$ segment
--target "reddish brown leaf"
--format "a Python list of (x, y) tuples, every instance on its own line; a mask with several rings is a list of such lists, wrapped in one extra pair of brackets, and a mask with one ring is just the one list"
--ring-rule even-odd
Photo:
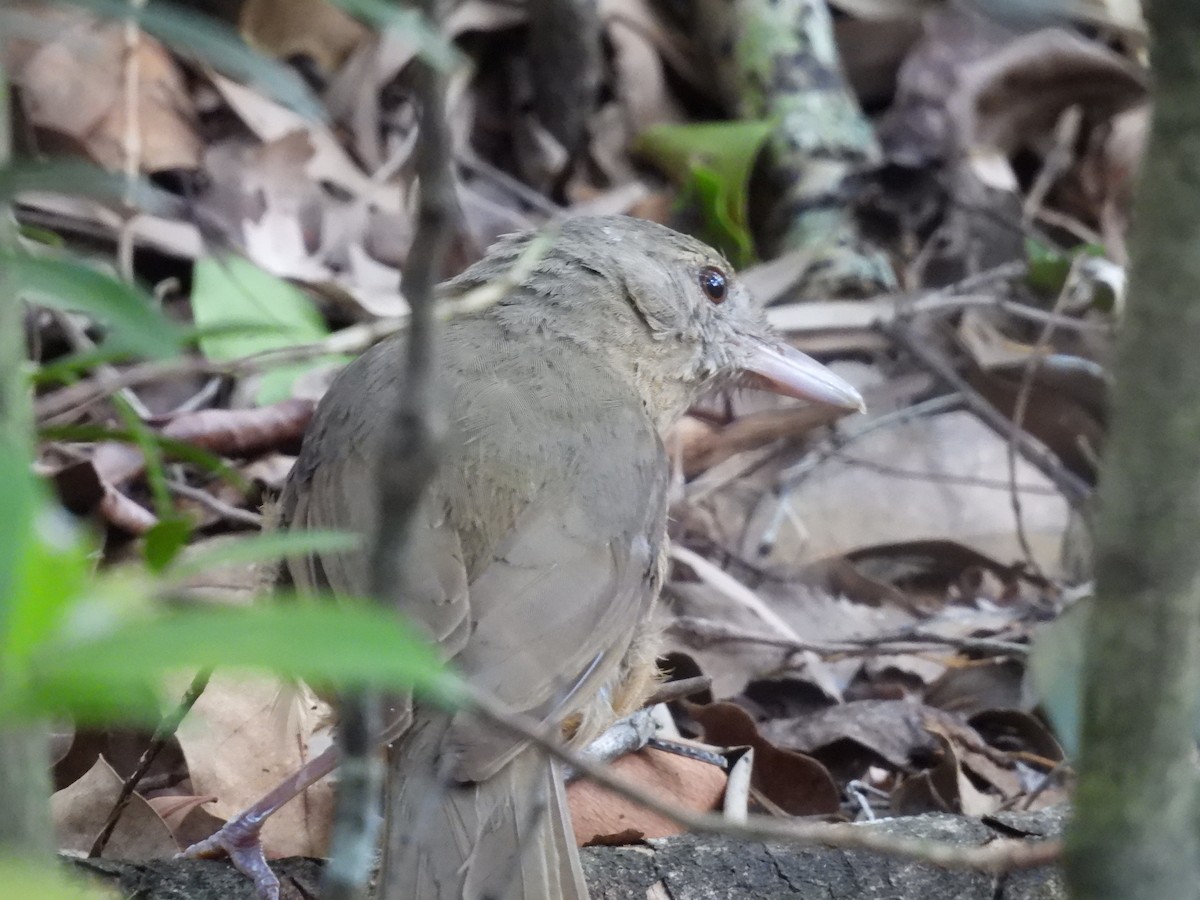
[(689, 712), (704, 728), (706, 741), (718, 746), (751, 746), (756, 750), (751, 784), (769, 800), (792, 815), (830, 815), (840, 811), (840, 796), (832, 777), (824, 765), (813, 758), (791, 750), (782, 749), (764, 737), (748, 714), (732, 703), (718, 703), (707, 706), (688, 705)]
[[(657, 795), (666, 802), (699, 812), (719, 809), (727, 778), (723, 770), (712, 764), (653, 749), (646, 749), (619, 759), (610, 766), (614, 773)], [(635, 841), (647, 837), (663, 837), (681, 833), (684, 829), (675, 822), (664, 817), (585, 779), (581, 779), (568, 787), (567, 796), (578, 845), (631, 843), (620, 838), (633, 834)]]
[(248, 456), (297, 445), (312, 415), (315, 405), (312, 400), (290, 399), (269, 406), (245, 409), (210, 409), (179, 415), (161, 428), (165, 436), (188, 443), (218, 454), (230, 456)]

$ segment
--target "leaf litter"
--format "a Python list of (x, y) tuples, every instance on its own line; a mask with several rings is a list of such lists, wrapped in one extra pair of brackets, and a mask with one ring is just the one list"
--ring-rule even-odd
[[(474, 68), (455, 77), (449, 105), (462, 222), (452, 255), (457, 269), (477, 258), (496, 235), (572, 212), (632, 213), (693, 230), (725, 230), (771, 318), (798, 347), (817, 353), (865, 389), (871, 412), (848, 420), (739, 391), (706, 398), (666, 440), (678, 472), (671, 524), (678, 548), (661, 618), (675, 673), (711, 676), (711, 703), (672, 704), (683, 734), (724, 747), (754, 747), (750, 804), (780, 815), (830, 815), (856, 819), (937, 809), (978, 816), (1061, 800), (1078, 672), (1053, 670), (1044, 641), (1070, 641), (1047, 625), (1087, 589), (1088, 553), (1063, 471), (1089, 484), (1102, 449), (1112, 328), (1119, 317), (1131, 179), (1144, 143), (1148, 102), (1137, 20), (1072, 22), (1019, 32), (952, 4), (843, 2), (836, 29), (845, 63), (884, 148), (884, 160), (855, 201), (885, 236), (903, 291), (858, 301), (804, 296), (799, 255), (752, 262), (753, 173), (747, 175), (761, 131), (731, 132), (732, 163), (687, 147), (688, 134), (714, 135), (723, 105), (706, 67), (705, 43), (655, 3), (621, 0), (601, 4), (605, 56), (582, 148), (568, 152), (531, 114), (527, 24), (520, 8), (487, 0), (457, 4), (446, 27)], [(289, 468), (303, 424), (323, 386), (320, 345), (348, 327), (405, 317), (398, 281), (414, 226), (412, 45), (313, 2), (320, 12), (285, 35), (264, 32), (272, 16), (240, 23), (247, 40), (271, 54), (302, 59), (333, 124), (319, 122), (144, 35), (137, 41), (137, 169), (191, 201), (191, 213), (126, 216), (113, 206), (40, 189), (17, 195), (21, 221), (113, 263), (128, 241), (135, 274), (174, 320), (208, 329), (185, 366), (112, 363), (150, 410), (143, 424), (167, 448), (161, 476), (171, 485), (191, 545), (237, 540), (260, 528)], [(107, 853), (146, 859), (202, 837), (330, 740), (327, 708), (300, 688), (218, 675), (179, 731), (176, 751), (142, 783)], [(119, 172), (130, 162), (125, 33), (65, 5), (25, 12), (55, 22), (8, 41), (30, 154), (82, 158)], [(127, 440), (44, 437), (38, 465), (67, 508), (104, 534), (104, 566), (142, 558), (160, 521), (144, 454)], [(86, 852), (131, 765), (112, 764), (113, 742), (85, 729), (67, 736), (54, 812), (63, 848)], [(44, 424), (122, 428), (103, 373), (81, 364), (82, 385), (49, 381), (38, 388)], [(267, 827), (271, 854), (320, 853), (328, 824), (330, 786), (317, 786)], [(572, 785), (572, 801), (611, 813), (579, 834), (603, 842), (669, 832), (664, 825)], [(263, 588), (263, 571), (248, 565), (198, 576), (189, 602), (247, 602)], [(719, 808), (724, 774), (702, 779), (643, 754), (638, 777), (669, 792), (701, 779), (694, 808)], [(35, 317), (30, 362), (45, 370), (81, 351), (51, 318)], [(220, 364), (303, 342), (315, 350), (286, 369), (224, 370)], [(657, 135), (685, 142), (660, 171), (645, 154)], [(910, 328), (930, 356), (915, 359), (886, 329), (888, 322)], [(168, 439), (207, 450), (223, 469), (169, 453)], [(1013, 428), (1046, 452), (1017, 451)], [(267, 315), (254, 322), (236, 282)], [(1083, 277), (1085, 255), (1111, 267)], [(83, 320), (89, 338), (103, 338), (103, 326)]]

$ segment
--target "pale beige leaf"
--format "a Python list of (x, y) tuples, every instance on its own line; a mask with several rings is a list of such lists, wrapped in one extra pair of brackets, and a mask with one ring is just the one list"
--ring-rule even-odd
[[(228, 819), (260, 798), (303, 764), (329, 746), (332, 732), (329, 707), (305, 688), (265, 679), (240, 678), (218, 672), (179, 730), (178, 737), (188, 764), (194, 794), (217, 797), (209, 809), (215, 815)], [(325, 848), (332, 806), (332, 788), (326, 780), (313, 786), (269, 819), (263, 829), (263, 845), (269, 856), (321, 855)]]

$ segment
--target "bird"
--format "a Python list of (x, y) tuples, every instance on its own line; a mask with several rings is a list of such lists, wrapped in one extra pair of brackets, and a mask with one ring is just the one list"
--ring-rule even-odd
[[(659, 638), (650, 621), (666, 574), (670, 463), (662, 436), (705, 391), (738, 382), (849, 410), (864, 408), (861, 396), (848, 382), (778, 338), (725, 258), (701, 241), (653, 222), (619, 215), (563, 219), (550, 245), (497, 303), (447, 322), (436, 347), (437, 406), (449, 425), (437, 473), (423, 495), (405, 559), (411, 590), (398, 607), (462, 677), (518, 713), (559, 730), (568, 746), (581, 747), (643, 703), (656, 686)], [(393, 748), (404, 776), (386, 811), (387, 847), (404, 847), (401, 858), (384, 860), (406, 896), (423, 900), (577, 900), (589, 896), (576, 851), (559, 767), (537, 748), (462, 711), (447, 711), (409, 699), (400, 704)], [(342, 370), (318, 405), (279, 503), (280, 527), (373, 534), (377, 514), (373, 475), (381, 464), (383, 428), (404, 384), (405, 337), (401, 334), (376, 345)], [(286, 576), (299, 591), (359, 597), (369, 592), (365, 550), (342, 550), (288, 560)], [(504, 236), (476, 263), (437, 290), (445, 302), (507, 277), (526, 255), (536, 231)]]

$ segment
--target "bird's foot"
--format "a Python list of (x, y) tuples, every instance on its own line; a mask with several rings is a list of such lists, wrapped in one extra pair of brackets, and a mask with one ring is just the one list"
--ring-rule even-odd
[(248, 817), (243, 814), (230, 820), (212, 836), (189, 847), (178, 854), (177, 858), (196, 859), (212, 859), (227, 857), (238, 870), (253, 880), (259, 900), (280, 900), (280, 882), (267, 863), (260, 838), (262, 821)]

